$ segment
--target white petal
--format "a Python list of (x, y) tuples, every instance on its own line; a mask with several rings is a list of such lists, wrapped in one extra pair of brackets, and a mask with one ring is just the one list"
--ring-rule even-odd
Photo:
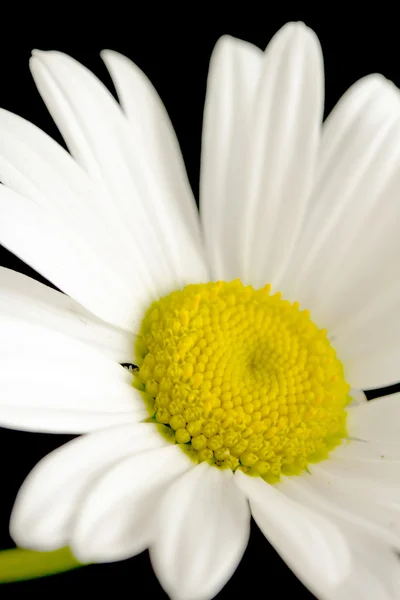
[(330, 519), (339, 520), (345, 529), (351, 526), (355, 526), (381, 540), (392, 547), (400, 547), (399, 525), (400, 521), (398, 510), (385, 501), (390, 497), (386, 492), (376, 495), (376, 484), (371, 480), (368, 486), (364, 480), (361, 486), (359, 480), (349, 482), (339, 477), (331, 475), (313, 466), (311, 475), (306, 475), (299, 477), (287, 477), (282, 479), (277, 489), (294, 501)]
[(234, 478), (249, 499), (252, 514), (263, 533), (298, 577), (312, 590), (326, 586), (338, 585), (349, 573), (351, 566), (350, 553), (345, 539), (341, 531), (332, 523), (328, 519), (289, 499), (274, 487), (262, 481), (237, 472)]
[(48, 433), (65, 433), (78, 434), (101, 429), (118, 424), (142, 422), (148, 415), (147, 411), (143, 410), (105, 412), (101, 409), (88, 411), (72, 409), (52, 409), (48, 407), (17, 407), (2, 405), (0, 409), (0, 425), (7, 428), (25, 431)]
[(334, 450), (330, 456), (335, 457), (333, 458), (339, 457), (351, 459), (355, 458), (360, 460), (367, 461), (374, 460), (372, 461), (383, 462), (400, 461), (400, 442), (396, 443), (384, 441), (372, 441), (360, 439), (350, 436), (349, 441), (345, 441), (336, 448)]
[(43, 431), (80, 433), (103, 426), (128, 421), (139, 421), (147, 416), (142, 396), (132, 385), (132, 377), (129, 372), (97, 350), (72, 338), (37, 327), (9, 319), (0, 319), (0, 356), (2, 367), (0, 378), (0, 425), (10, 427)]
[(159, 185), (150, 165), (141, 154), (141, 147), (131, 134), (131, 128), (120, 108), (106, 88), (88, 70), (68, 56), (57, 52), (35, 52), (31, 62), (32, 72), (39, 90), (72, 153), (93, 179), (101, 183), (114, 200), (115, 208), (121, 216), (121, 226), (129, 231), (137, 243), (138, 259), (143, 261), (161, 294), (190, 281), (206, 279), (205, 267), (197, 248), (191, 242), (189, 234), (169, 213), (164, 197), (168, 190)]
[(353, 563), (352, 572), (345, 581), (334, 589), (322, 591), (320, 599), (327, 600), (400, 600), (400, 560), (389, 546), (379, 543), (372, 537), (361, 536), (352, 531), (346, 533), (351, 548)]
[(139, 278), (135, 281), (124, 278), (109, 265), (103, 262), (85, 242), (85, 240), (78, 238), (71, 228), (55, 219), (46, 211), (26, 198), (1, 185), (0, 190), (0, 243), (23, 260), (65, 292), (102, 319), (127, 330), (138, 330), (144, 309), (148, 306), (150, 300), (148, 288)]
[(28, 323), (38, 325), (50, 330), (68, 335), (89, 344), (120, 363), (134, 362), (134, 336), (126, 331), (112, 326), (99, 319), (71, 298), (36, 281), (31, 278), (6, 268), (0, 267), (0, 317), (9, 316)]
[(13, 113), (0, 109), (0, 179), (3, 184), (24, 195), (51, 214), (54, 219), (73, 229), (72, 243), (75, 237), (80, 237), (89, 245), (101, 261), (110, 264), (121, 276), (132, 277), (132, 262), (131, 257), (135, 255), (135, 245), (130, 239), (128, 245), (121, 234), (121, 228), (115, 225), (115, 213), (112, 209), (112, 201), (99, 186), (92, 182), (86, 173), (62, 147), (37, 127)]
[[(323, 233), (333, 227), (330, 220), (334, 215), (337, 219), (339, 209), (344, 207), (349, 198), (343, 197), (343, 191), (352, 192), (351, 186), (358, 182), (354, 176), (355, 166), (361, 166), (362, 151), (367, 152), (380, 129), (391, 116), (396, 116), (398, 112), (398, 100), (391, 84), (381, 76), (371, 75), (356, 82), (343, 96), (324, 124), (318, 163), (317, 175), (318, 177), (312, 199), (308, 208), (307, 217), (302, 234), (296, 249), (292, 264), (284, 280), (285, 286), (292, 292), (304, 290), (304, 300), (306, 292), (310, 295), (314, 293), (314, 289), (308, 285), (303, 276), (310, 263), (318, 257), (317, 249), (314, 238), (318, 238), (320, 246), (324, 240)], [(339, 187), (340, 195), (331, 202), (322, 200), (320, 195), (322, 191), (325, 199), (330, 189), (325, 189), (328, 183)], [(351, 156), (356, 162), (348, 161)], [(339, 165), (341, 169), (340, 175), (337, 171)], [(367, 208), (371, 203), (365, 203)]]
[(399, 428), (400, 418), (400, 393), (396, 393), (390, 395), (378, 398), (356, 407), (349, 407), (348, 412), (348, 420), (347, 425), (350, 436), (367, 441), (381, 441), (389, 443), (400, 444)]
[(76, 557), (84, 562), (104, 562), (124, 559), (140, 552), (148, 546), (153, 536), (153, 515), (163, 489), (182, 473), (192, 468), (193, 464), (178, 445), (168, 445), (164, 447), (148, 451), (126, 459), (109, 470), (90, 491), (80, 511), (72, 535), (71, 547)]
[(183, 217), (192, 237), (197, 245), (201, 248), (199, 217), (194, 198), (189, 184), (183, 159), (175, 133), (165, 108), (155, 89), (147, 77), (134, 63), (124, 56), (114, 51), (104, 50), (101, 55), (113, 79), (122, 106), (131, 126), (131, 135), (134, 139), (146, 161), (152, 168), (154, 179), (166, 187), (165, 201), (170, 203), (167, 208), (179, 219)]
[(351, 489), (346, 489), (345, 481), (325, 476), (313, 470), (313, 474), (305, 477), (295, 477), (283, 478), (278, 487), (285, 495), (326, 516), (339, 526), (346, 538), (351, 554), (352, 561), (350, 575), (336, 586), (325, 586), (317, 592), (318, 598), (331, 600), (354, 599), (360, 600), (382, 598), (392, 600), (400, 596), (393, 595), (395, 590), (399, 591), (399, 562), (392, 548), (399, 548), (399, 535), (395, 533), (393, 519), (399, 521), (399, 517), (392, 508), (376, 505), (371, 501), (371, 490), (359, 489), (357, 494), (357, 480)]
[(400, 93), (393, 85), (382, 78), (374, 77), (362, 80), (347, 93), (329, 118), (323, 133), (319, 171), (311, 202), (313, 210), (309, 213), (302, 237), (296, 251), (296, 258), (286, 276), (286, 288), (301, 305), (310, 309), (314, 320), (323, 327), (327, 328), (345, 368), (347, 377), (352, 386), (364, 389), (388, 385), (398, 380), (398, 363), (400, 359), (400, 331), (397, 310), (400, 294), (397, 260), (400, 250), (397, 224), (400, 213), (399, 193), (400, 187)]
[(353, 457), (344, 455), (338, 456), (333, 452), (329, 459), (319, 464), (316, 468), (321, 469), (329, 475), (339, 476), (345, 481), (352, 479), (361, 483), (365, 479), (374, 480), (377, 487), (387, 485), (392, 488), (393, 494), (393, 499), (396, 497), (400, 499), (400, 466), (398, 460), (392, 460), (364, 457), (363, 461), (357, 457)]
[(244, 163), (247, 157), (250, 140), (250, 122), (262, 65), (262, 52), (255, 46), (224, 35), (218, 42), (213, 52), (209, 71), (203, 123), (201, 166), (200, 197), (201, 216), (207, 250), (214, 278), (228, 280), (236, 278), (239, 273), (239, 265), (236, 253), (237, 233), (246, 201), (244, 183)]
[(398, 433), (398, 410), (400, 394), (374, 400), (361, 405), (349, 408), (348, 427), (350, 442), (344, 442), (332, 452), (328, 460), (309, 466), (311, 473), (297, 478), (285, 478), (279, 487), (285, 494), (309, 507), (313, 507), (327, 514), (332, 514), (349, 523), (355, 524), (394, 547), (400, 550), (400, 445)]
[[(376, 309), (374, 316), (370, 319), (363, 320), (363, 326), (348, 343), (347, 336), (337, 335), (338, 343), (334, 342), (339, 356), (343, 363), (347, 380), (352, 384), (361, 386), (365, 389), (374, 389), (396, 384), (399, 380), (398, 367), (400, 358), (399, 337), (397, 333), (396, 311), (399, 304), (398, 298), (393, 298), (392, 306), (388, 309), (380, 307), (379, 299), (372, 308)], [(367, 322), (371, 322), (370, 334), (366, 334)], [(386, 287), (387, 299), (392, 291)], [(361, 349), (363, 340), (365, 340), (364, 352)], [(388, 343), (387, 337), (393, 338)], [(392, 333), (388, 332), (392, 326)]]
[(246, 189), (243, 198), (243, 216), (238, 223), (240, 235), (237, 246), (238, 255), (242, 258), (242, 270), (239, 274), (249, 283), (258, 287), (269, 281), (278, 284), (281, 271), (291, 256), (295, 242), (300, 231), (312, 184), (318, 148), (323, 107), (323, 73), (322, 56), (318, 40), (313, 32), (301, 23), (295, 24), (291, 23), (282, 28), (273, 39), (266, 50), (262, 74), (253, 110), (246, 176)]
[[(358, 460), (361, 467), (358, 472), (353, 461), (348, 461), (348, 470), (337, 465), (329, 466), (335, 459), (329, 459), (321, 463), (314, 465), (309, 465), (310, 474), (305, 474), (300, 477), (284, 477), (278, 487), (285, 495), (309, 508), (329, 517), (339, 518), (346, 528), (350, 525), (354, 525), (380, 539), (394, 548), (400, 549), (400, 520), (399, 499), (399, 485), (387, 479), (387, 473), (380, 475), (373, 464), (374, 460)], [(372, 469), (367, 469), (372, 463)]]
[(98, 478), (117, 462), (125, 458), (168, 443), (152, 424), (128, 424), (85, 435), (71, 441), (42, 459), (25, 480), (19, 492), (13, 508), (10, 525), (10, 533), (16, 544), (23, 547), (49, 551), (69, 544), (74, 519), (86, 495)]
[(234, 484), (232, 472), (222, 471), (203, 463), (180, 478), (169, 488), (162, 500), (158, 511), (156, 524), (157, 536), (150, 550), (153, 567), (162, 585), (169, 596), (175, 600), (207, 600), (217, 594), (233, 573), (245, 550), (249, 535), (249, 509), (246, 501)]

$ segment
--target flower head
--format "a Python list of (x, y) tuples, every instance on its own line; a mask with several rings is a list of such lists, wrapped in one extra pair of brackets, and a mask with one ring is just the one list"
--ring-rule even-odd
[[(61, 289), (65, 295), (6, 269), (0, 270), (1, 425), (35, 431), (85, 433), (41, 460), (25, 481), (14, 505), (10, 529), (14, 540), (22, 547), (51, 551), (68, 545), (80, 562), (101, 562), (125, 559), (149, 547), (154, 569), (168, 595), (177, 600), (210, 600), (232, 575), (248, 543), (250, 515), (298, 577), (320, 598), (395, 599), (400, 575), (394, 552), (400, 549), (398, 502), (399, 486), (398, 395), (365, 404), (362, 389), (390, 384), (398, 380), (398, 254), (400, 97), (397, 88), (380, 76), (368, 76), (351, 87), (323, 125), (323, 60), (316, 36), (302, 24), (289, 24), (277, 33), (265, 52), (229, 36), (219, 40), (211, 61), (204, 118), (201, 169), (200, 219), (187, 181), (177, 141), (160, 99), (141, 71), (126, 58), (109, 51), (102, 54), (116, 86), (122, 107), (89, 71), (62, 53), (34, 53), (30, 64), (37, 86), (70, 150), (71, 155), (33, 125), (2, 109), (0, 116), (0, 242)], [(136, 365), (132, 373), (121, 365)]]

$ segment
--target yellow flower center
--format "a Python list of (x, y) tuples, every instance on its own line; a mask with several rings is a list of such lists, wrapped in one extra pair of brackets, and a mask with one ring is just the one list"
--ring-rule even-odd
[(309, 311), (299, 309), (299, 304), (283, 300), (280, 293), (270, 295), (270, 285), (258, 291), (237, 281), (191, 285), (170, 294), (153, 303), (145, 314), (136, 346), (137, 361), (139, 368), (137, 387), (144, 391), (151, 418), (158, 423), (163, 424), (174, 442), (182, 445), (196, 461), (207, 461), (222, 468), (241, 469), (250, 474), (259, 475), (270, 482), (278, 481), (281, 474), (298, 474), (311, 462), (322, 460), (346, 435), (346, 405), (349, 401), (349, 386), (344, 379), (343, 368), (323, 329), (319, 329), (310, 319)]

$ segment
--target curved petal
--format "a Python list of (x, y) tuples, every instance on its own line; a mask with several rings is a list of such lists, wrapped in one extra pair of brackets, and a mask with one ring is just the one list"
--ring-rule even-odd
[(140, 270), (140, 264), (132, 275), (131, 257), (135, 255), (135, 244), (133, 239), (125, 240), (115, 222), (112, 200), (101, 188), (91, 181), (87, 174), (65, 150), (45, 133), (31, 123), (16, 115), (0, 108), (0, 179), (4, 185), (23, 195), (52, 215), (55, 221), (67, 225), (73, 229), (71, 244), (77, 236), (86, 242), (102, 261), (108, 264), (123, 277), (132, 279)]
[(189, 184), (183, 159), (174, 130), (164, 106), (154, 87), (146, 76), (134, 63), (124, 56), (114, 51), (104, 50), (101, 55), (112, 78), (120, 101), (131, 127), (131, 134), (145, 159), (152, 169), (154, 178), (169, 190), (165, 195), (165, 201), (170, 203), (167, 212), (172, 212), (179, 219), (183, 217), (193, 240), (201, 248), (200, 228), (199, 217), (194, 198)]
[[(330, 459), (312, 467), (311, 472), (316, 476), (315, 483), (330, 496), (339, 490), (339, 500), (346, 509), (352, 510), (359, 516), (365, 516), (382, 530), (383, 534), (396, 540), (391, 543), (400, 549), (400, 443), (397, 426), (400, 394), (395, 394), (368, 402), (362, 405), (348, 408), (348, 428), (350, 439), (349, 443), (343, 444), (332, 453)], [(348, 498), (343, 497), (343, 489), (347, 494)]]
[(153, 424), (128, 424), (85, 435), (71, 441), (42, 459), (30, 473), (20, 489), (14, 505), (10, 523), (10, 534), (17, 545), (42, 551), (49, 551), (68, 545), (74, 521), (84, 499), (91, 487), (96, 484), (99, 477), (115, 464), (127, 457), (168, 444)]
[(250, 143), (250, 133), (249, 129), (253, 106), (261, 72), (263, 54), (257, 47), (225, 35), (217, 42), (210, 63), (204, 112), (202, 140), (200, 192), (200, 211), (206, 247), (214, 278), (228, 281), (237, 277), (240, 272), (236, 250), (238, 226), (242, 217), (245, 201), (244, 175), (243, 170)]
[(198, 249), (192, 244), (188, 233), (168, 210), (164, 197), (171, 192), (157, 182), (151, 166), (142, 155), (141, 148), (132, 135), (129, 123), (110, 93), (93, 74), (71, 58), (59, 52), (35, 52), (31, 61), (31, 70), (39, 90), (72, 153), (93, 179), (101, 183), (112, 197), (117, 211), (121, 216), (121, 227), (128, 230), (137, 244), (138, 255), (148, 269), (161, 295), (187, 282), (207, 280), (207, 275), (204, 263)]
[(157, 513), (156, 525), (157, 535), (150, 551), (153, 567), (162, 585), (170, 597), (176, 600), (205, 600), (214, 597), (232, 575), (246, 547), (249, 534), (249, 509), (246, 501), (234, 484), (232, 472), (219, 470), (203, 462), (173, 483), (163, 498)]
[(249, 500), (252, 514), (263, 533), (298, 577), (312, 590), (319, 589), (328, 586), (337, 585), (347, 577), (351, 568), (351, 559), (348, 546), (342, 532), (331, 522), (318, 513), (312, 511), (298, 503), (289, 499), (275, 488), (260, 479), (252, 478), (238, 471), (235, 475), (235, 480)]
[(38, 325), (44, 328), (55, 332), (62, 333), (88, 344), (120, 363), (129, 363), (134, 361), (134, 336), (126, 331), (117, 328), (99, 319), (70, 297), (48, 287), (24, 275), (6, 268), (0, 267), (0, 317), (10, 317), (31, 324)]
[(371, 500), (370, 490), (359, 489), (357, 481), (347, 490), (345, 481), (323, 475), (313, 468), (313, 474), (300, 477), (285, 477), (276, 487), (289, 498), (328, 518), (339, 527), (345, 538), (351, 554), (351, 569), (347, 577), (335, 585), (323, 584), (316, 580), (311, 588), (318, 598), (329, 600), (374, 600), (381, 597), (387, 600), (399, 599), (399, 563), (393, 548), (399, 548), (399, 537), (393, 530), (392, 518), (396, 518), (395, 512), (388, 507), (375, 505)]
[[(321, 463), (309, 466), (310, 473), (305, 473), (300, 477), (283, 478), (278, 489), (288, 497), (322, 514), (340, 519), (344, 527), (354, 525), (395, 548), (400, 549), (400, 518), (398, 477), (395, 472), (399, 470), (398, 450), (394, 449), (394, 461), (389, 458), (374, 458), (372, 449), (370, 454), (352, 456), (333, 452), (332, 457)], [(352, 441), (351, 446), (358, 443)]]
[[(318, 265), (321, 269), (323, 260), (318, 253), (324, 242), (327, 233), (332, 234), (330, 241), (333, 237), (333, 227), (344, 223), (338, 219), (343, 216), (343, 209), (348, 207), (366, 211), (371, 207), (372, 200), (356, 203), (356, 207), (352, 205), (352, 193), (362, 181), (366, 160), (373, 158), (377, 143), (381, 144), (378, 133), (387, 133), (385, 127), (398, 117), (399, 101), (394, 86), (380, 75), (370, 75), (356, 82), (342, 97), (324, 124), (317, 168), (317, 177), (307, 213), (302, 234), (298, 242), (292, 264), (288, 268), (283, 279), (284, 286), (291, 295), (301, 292), (304, 294), (303, 302), (307, 300), (307, 296), (316, 295), (314, 287), (304, 277), (306, 273), (312, 274), (311, 266), (313, 262), (320, 258)], [(375, 192), (382, 183), (380, 179), (373, 188)], [(342, 256), (341, 247), (336, 246), (335, 250)], [(392, 167), (392, 161), (389, 161), (387, 173)], [(341, 236), (341, 242), (347, 241)], [(358, 232), (358, 227), (353, 231)]]
[[(5, 428), (43, 433), (56, 433), (79, 434), (101, 429), (118, 424), (141, 422), (149, 416), (145, 409), (138, 409), (108, 412), (103, 409), (76, 410), (76, 407), (68, 408), (52, 408), (39, 406), (34, 408), (30, 406), (22, 406), (0, 405), (0, 426)], [(72, 390), (67, 399), (64, 394), (62, 399), (66, 404), (77, 390)], [(46, 402), (49, 394), (46, 386), (44, 391)], [(37, 397), (37, 385), (34, 385), (35, 397)], [(111, 392), (108, 397), (111, 398)]]
[(264, 286), (267, 281), (278, 286), (280, 274), (291, 257), (295, 242), (300, 231), (313, 180), (321, 127), (323, 106), (323, 67), (321, 50), (315, 34), (302, 23), (289, 23), (278, 32), (267, 48), (253, 112), (250, 134), (251, 143), (248, 149), (246, 173), (246, 188), (243, 197), (243, 216), (238, 222), (237, 250), (242, 266), (239, 276), (256, 287)]
[(0, 354), (2, 369), (0, 375), (0, 425), (12, 428), (52, 432), (78, 433), (124, 421), (140, 421), (148, 415), (140, 392), (133, 387), (131, 374), (99, 351), (70, 337), (10, 319), (0, 319)]
[(113, 467), (94, 485), (84, 502), (78, 516), (72, 535), (71, 547), (75, 556), (83, 562), (107, 562), (127, 558), (144, 550), (149, 544), (155, 532), (153, 525), (153, 516), (164, 488), (180, 475), (192, 467), (193, 463), (178, 446), (170, 444), (126, 459)]
[(347, 377), (352, 386), (364, 389), (389, 385), (398, 380), (398, 363), (400, 359), (399, 328), (397, 314), (400, 292), (397, 262), (400, 248), (397, 227), (400, 211), (399, 195), (400, 185), (400, 94), (394, 85), (380, 77), (372, 76), (357, 83), (343, 98), (328, 119), (323, 133), (319, 171), (311, 202), (312, 210), (309, 214), (291, 269), (285, 276), (287, 283), (283, 286), (302, 306), (310, 309), (313, 319), (328, 331), (344, 365)]
[(399, 547), (400, 538), (392, 524), (392, 519), (398, 520), (397, 510), (390, 510), (379, 503), (379, 499), (373, 498), (368, 498), (372, 488), (363, 486), (361, 489), (358, 481), (346, 486), (346, 482), (339, 478), (331, 476), (317, 469), (313, 469), (312, 476), (297, 478), (293, 477), (282, 479), (278, 489), (289, 498), (298, 503), (303, 505), (312, 510), (325, 516), (329, 519), (334, 518), (340, 520), (345, 529), (350, 525), (356, 526), (393, 547)]
[(53, 217), (41, 207), (0, 184), (0, 243), (41, 274), (96, 315), (104, 320), (129, 331), (138, 330), (144, 310), (153, 298), (145, 284), (141, 285), (139, 276), (136, 282), (123, 277), (108, 264), (103, 262), (90, 247), (86, 245), (84, 240), (79, 239), (71, 228)]

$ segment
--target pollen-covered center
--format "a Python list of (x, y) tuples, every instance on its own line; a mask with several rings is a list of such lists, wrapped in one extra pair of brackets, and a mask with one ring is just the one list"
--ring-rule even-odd
[(349, 400), (349, 386), (344, 379), (343, 368), (328, 340), (325, 330), (319, 329), (310, 319), (309, 311), (299, 309), (299, 305), (282, 299), (280, 294), (270, 295), (270, 285), (258, 291), (237, 281), (190, 285), (153, 303), (145, 314), (136, 348), (139, 386), (145, 393), (151, 418), (167, 427), (172, 439), (186, 448), (194, 459), (233, 469), (240, 467), (246, 472), (259, 475), (271, 482), (277, 481), (281, 474), (298, 474), (311, 462), (322, 460), (345, 436), (346, 413), (344, 409)]

